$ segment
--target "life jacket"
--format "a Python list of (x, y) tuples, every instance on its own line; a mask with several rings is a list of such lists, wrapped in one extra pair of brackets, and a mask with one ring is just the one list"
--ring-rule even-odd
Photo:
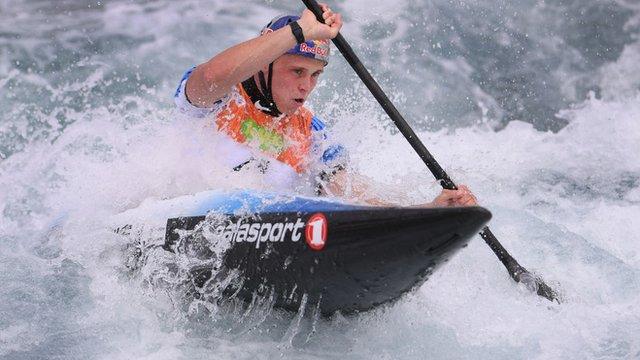
[(301, 107), (292, 115), (283, 115), (276, 117), (267, 114), (261, 110), (254, 103), (241, 85), (236, 85), (236, 89), (239, 96), (232, 96), (224, 108), (216, 114), (215, 122), (219, 131), (225, 133), (237, 142), (245, 144), (290, 166), (298, 173), (303, 173), (308, 165), (312, 139), (312, 121), (313, 115), (308, 109)]

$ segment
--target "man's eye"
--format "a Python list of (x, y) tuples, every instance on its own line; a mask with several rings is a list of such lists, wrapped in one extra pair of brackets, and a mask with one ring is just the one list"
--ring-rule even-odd
[(311, 76), (316, 78), (320, 76), (321, 72), (316, 72), (312, 74), (313, 75)]
[(296, 75), (301, 75), (303, 74), (303, 70), (299, 69), (295, 69), (294, 71)]

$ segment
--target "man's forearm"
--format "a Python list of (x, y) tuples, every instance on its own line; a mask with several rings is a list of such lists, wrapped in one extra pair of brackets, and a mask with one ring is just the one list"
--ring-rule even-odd
[(372, 180), (356, 174), (349, 174), (347, 171), (343, 170), (338, 172), (331, 177), (329, 182), (325, 184), (326, 188), (330, 194), (336, 196), (347, 197), (353, 199), (357, 199), (357, 201), (371, 205), (378, 206), (398, 206), (398, 205), (382, 199), (377, 193), (378, 191), (372, 185)]
[(221, 98), (230, 91), (231, 87), (248, 78), (259, 71), (295, 45), (296, 40), (288, 25), (274, 32), (260, 36), (229, 48), (201, 65), (197, 66), (187, 81), (186, 88), (186, 94), (191, 103), (200, 107), (211, 107), (215, 101)]

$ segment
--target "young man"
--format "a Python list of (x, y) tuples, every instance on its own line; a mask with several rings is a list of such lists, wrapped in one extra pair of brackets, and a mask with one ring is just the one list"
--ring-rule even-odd
[[(318, 79), (328, 62), (331, 39), (337, 35), (342, 25), (341, 16), (322, 3), (324, 24), (316, 20), (312, 12), (305, 10), (300, 17), (291, 15), (276, 17), (264, 28), (259, 36), (230, 48), (185, 73), (175, 95), (176, 106), (183, 112), (196, 117), (213, 116), (218, 131), (230, 139), (223, 154), (229, 166), (237, 171), (255, 165), (268, 176), (283, 179), (290, 179), (311, 173), (319, 182), (318, 191), (340, 195), (348, 192), (360, 200), (372, 204), (389, 205), (373, 197), (366, 181), (345, 171), (345, 151), (341, 146), (327, 144), (324, 123), (303, 106), (316, 85)], [(445, 190), (431, 203), (424, 205), (476, 205), (475, 198), (464, 185), (458, 190)], [(291, 182), (284, 180), (282, 186)]]

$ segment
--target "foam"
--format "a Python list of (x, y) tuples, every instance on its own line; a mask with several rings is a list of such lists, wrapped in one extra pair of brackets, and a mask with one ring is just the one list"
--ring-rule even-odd
[[(0, 276), (0, 339), (0, 357), (38, 357), (57, 352), (69, 357), (126, 358), (236, 357), (322, 358), (343, 356), (353, 358), (633, 358), (639, 355), (640, 249), (638, 242), (640, 206), (640, 123), (640, 98), (636, 73), (639, 53), (637, 42), (626, 46), (619, 59), (595, 71), (602, 91), (563, 109), (556, 115), (570, 124), (556, 132), (536, 130), (535, 124), (513, 120), (497, 131), (490, 109), (464, 123), (421, 126), (439, 116), (410, 111), (408, 117), (431, 152), (457, 182), (468, 184), (495, 216), (491, 226), (500, 240), (523, 265), (539, 274), (561, 291), (567, 302), (556, 306), (514, 284), (486, 245), (478, 237), (412, 295), (387, 308), (355, 317), (295, 323), (284, 314), (265, 320), (256, 315), (256, 327), (247, 316), (236, 322), (216, 319), (200, 304), (189, 311), (180, 306), (170, 286), (161, 287), (160, 280), (180, 281), (163, 267), (162, 252), (154, 254), (159, 261), (137, 277), (130, 277), (122, 258), (126, 242), (111, 232), (104, 219), (153, 199), (171, 198), (215, 188), (256, 188), (268, 190), (272, 185), (256, 177), (236, 175), (216, 160), (216, 137), (206, 123), (180, 117), (172, 109), (170, 96), (183, 70), (231, 44), (255, 33), (265, 19), (290, 8), (276, 3), (243, 15), (247, 3), (212, 2), (205, 12), (198, 1), (141, 4), (115, 2), (82, 13), (84, 17), (69, 19), (70, 33), (25, 12), (41, 9), (30, 3), (10, 13), (38, 31), (24, 42), (3, 39), (22, 50), (35, 72), (14, 65), (6, 48), (0, 48), (0, 88), (6, 96), (1, 101), (12, 106), (2, 116), (3, 139), (0, 174), (0, 262), (7, 266)], [(335, 128), (334, 138), (349, 147), (354, 169), (380, 183), (379, 192), (388, 199), (407, 204), (426, 202), (438, 193), (438, 184), (360, 84), (354, 85), (351, 72), (336, 55), (312, 105)], [(468, 62), (456, 58), (444, 64), (466, 83), (473, 72)], [(406, 83), (407, 91), (439, 93), (432, 85)], [(383, 61), (381, 74), (403, 75)], [(54, 19), (68, 18), (54, 6), (47, 14)], [(66, 55), (69, 60), (54, 69), (45, 67)], [(408, 98), (392, 87), (389, 91), (395, 101)], [(348, 11), (364, 8), (363, 2), (344, 4)], [(390, 37), (393, 41), (410, 30), (400, 27)], [(379, 21), (388, 4), (372, 9)], [(54, 47), (45, 35), (62, 33)], [(56, 232), (46, 232), (53, 223), (64, 224)], [(76, 64), (73, 53), (86, 49)], [(477, 88), (477, 96), (491, 97)]]

